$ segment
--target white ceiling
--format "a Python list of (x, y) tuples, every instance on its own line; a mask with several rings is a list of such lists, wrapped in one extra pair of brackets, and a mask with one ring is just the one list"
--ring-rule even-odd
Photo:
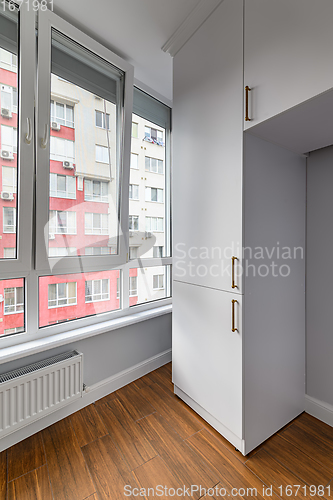
[(170, 55), (162, 51), (161, 48), (199, 3), (202, 0), (62, 0), (54, 0), (54, 11), (62, 17), (108, 47), (134, 65), (136, 79), (156, 91), (167, 99), (172, 101), (172, 59)]

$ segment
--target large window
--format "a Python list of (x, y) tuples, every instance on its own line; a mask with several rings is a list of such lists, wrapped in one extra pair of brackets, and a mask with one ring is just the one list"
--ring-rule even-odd
[[(164, 105), (135, 88), (133, 105), (133, 67), (128, 63), (48, 10), (29, 11), (27, 2), (22, 2), (19, 15), (9, 8), (7, 16), (0, 11), (0, 119), (1, 194), (0, 269), (5, 279), (0, 280), (0, 304), (3, 320), (0, 324), (0, 334), (2, 346), (55, 334), (86, 331), (87, 327), (108, 321), (132, 313), (130, 307), (137, 307), (138, 312), (163, 304), (169, 304), (171, 275), (170, 236), (170, 110)], [(156, 288), (153, 276), (160, 276)]]
[(72, 176), (66, 175), (62, 175), (54, 173), (50, 173), (50, 197), (65, 198), (72, 199), (76, 199), (76, 178)]

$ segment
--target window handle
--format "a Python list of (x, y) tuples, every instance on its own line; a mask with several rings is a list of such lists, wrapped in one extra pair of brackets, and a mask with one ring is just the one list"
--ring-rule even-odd
[(48, 136), (49, 128), (48, 124), (45, 124), (44, 133), (44, 135), (42, 139), (41, 140), (41, 144), (40, 144), (42, 149), (46, 149), (48, 143), (48, 139), (49, 135)]
[(232, 288), (235, 289), (233, 288), (238, 288), (238, 287), (235, 283), (235, 261), (239, 260), (236, 258), (238, 257), (232, 257)]
[(251, 121), (251, 118), (249, 116), (249, 109), (248, 111), (249, 105), (249, 94), (248, 94), (252, 89), (247, 86), (245, 88), (245, 121)]
[(28, 116), (27, 118), (27, 131), (25, 135), (25, 143), (29, 145), (31, 144), (32, 140), (32, 125), (31, 120)]
[(234, 332), (238, 331), (238, 330), (235, 326), (235, 304), (239, 303), (238, 302), (237, 300), (232, 300), (232, 326), (231, 331)]

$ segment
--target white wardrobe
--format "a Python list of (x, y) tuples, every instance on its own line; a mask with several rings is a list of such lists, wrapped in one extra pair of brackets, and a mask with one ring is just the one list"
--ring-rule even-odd
[[(327, 0), (302, 0), (271, 2), (263, 0), (224, 0), (174, 58), (173, 155), (174, 234), (173, 299), (173, 379), (176, 393), (245, 455), (304, 410), (305, 386), (305, 259), (306, 203), (306, 153), (333, 143), (328, 132), (330, 92), (322, 93), (333, 87), (333, 66), (325, 61), (325, 53), (333, 43), (333, 34), (327, 16), (333, 16), (333, 4)], [(245, 121), (245, 85), (250, 87), (248, 109), (251, 121)], [(319, 79), (303, 67), (312, 60)], [(317, 56), (318, 46), (324, 48), (320, 60)]]

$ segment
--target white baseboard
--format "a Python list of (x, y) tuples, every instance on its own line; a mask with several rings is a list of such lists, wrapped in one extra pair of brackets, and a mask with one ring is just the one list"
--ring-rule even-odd
[(197, 403), (189, 396), (178, 387), (175, 384), (174, 389), (174, 393), (180, 398), (198, 414), (215, 429), (224, 437), (231, 443), (244, 455), (245, 453), (245, 441), (237, 436)]
[(333, 427), (333, 406), (328, 403), (321, 401), (307, 395), (305, 395), (305, 411), (311, 415)]
[(53, 413), (48, 415), (17, 431), (1, 439), (0, 440), (0, 452), (8, 448), (32, 435), (74, 413), (103, 397), (113, 392), (156, 369), (171, 361), (171, 348), (161, 353), (116, 374), (89, 387), (83, 397)]

